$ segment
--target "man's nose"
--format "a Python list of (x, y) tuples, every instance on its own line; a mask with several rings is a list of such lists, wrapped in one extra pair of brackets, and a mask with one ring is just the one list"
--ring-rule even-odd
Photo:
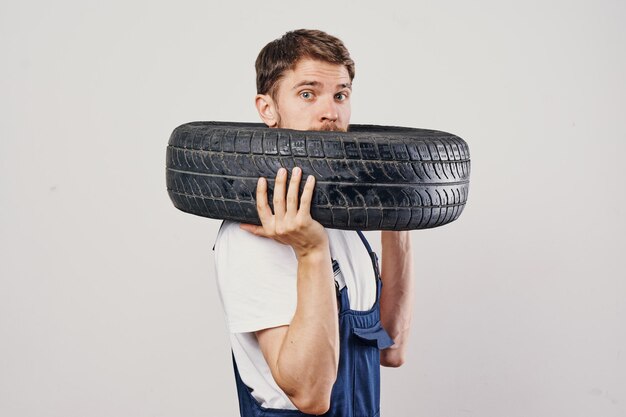
[(320, 117), (321, 121), (329, 121), (336, 122), (338, 119), (338, 109), (337, 104), (334, 99), (334, 95), (329, 98), (322, 100), (320, 112)]

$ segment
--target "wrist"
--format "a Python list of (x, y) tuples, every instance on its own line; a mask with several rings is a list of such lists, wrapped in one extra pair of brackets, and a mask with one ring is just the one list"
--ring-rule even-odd
[(318, 259), (329, 254), (330, 253), (328, 236), (325, 230), (320, 233), (316, 233), (305, 241), (298, 242), (301, 244), (292, 246), (298, 260), (307, 258), (312, 259)]
[(299, 261), (311, 261), (318, 262), (330, 257), (330, 251), (329, 246), (327, 241), (326, 241), (317, 245), (304, 248), (294, 249), (296, 256)]

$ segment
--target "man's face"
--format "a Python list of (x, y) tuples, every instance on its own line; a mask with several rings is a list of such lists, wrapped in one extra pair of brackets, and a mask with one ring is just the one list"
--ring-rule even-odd
[(328, 130), (347, 131), (351, 114), (350, 96), (352, 91), (350, 77), (346, 67), (321, 61), (306, 58), (299, 61), (293, 70), (286, 71), (278, 83), (274, 99), (267, 95), (257, 95), (257, 107), (262, 118), (269, 127), (276, 127), (300, 130)]

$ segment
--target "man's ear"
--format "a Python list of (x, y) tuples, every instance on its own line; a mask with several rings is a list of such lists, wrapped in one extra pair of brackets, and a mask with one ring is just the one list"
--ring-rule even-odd
[(268, 127), (277, 127), (279, 121), (279, 117), (276, 105), (274, 101), (270, 95), (264, 94), (257, 94), (255, 98), (255, 104), (260, 117), (263, 121)]

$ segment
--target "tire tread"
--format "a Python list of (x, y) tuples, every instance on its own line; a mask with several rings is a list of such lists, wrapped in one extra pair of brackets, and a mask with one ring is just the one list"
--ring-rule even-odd
[(273, 179), (279, 168), (301, 167), (304, 176), (314, 175), (317, 181), (311, 211), (312, 216), (326, 227), (344, 229), (377, 230), (405, 230), (437, 227), (454, 221), (461, 215), (467, 200), (469, 187), (470, 159), (467, 144), (457, 136), (433, 130), (357, 125), (359, 132), (299, 132), (281, 129), (268, 129), (255, 124), (208, 122), (194, 122), (179, 126), (171, 135), (166, 156), (166, 177), (167, 189), (174, 206), (183, 211), (202, 216), (259, 224), (255, 203), (256, 181), (259, 176), (267, 177), (270, 203), (273, 190)]

